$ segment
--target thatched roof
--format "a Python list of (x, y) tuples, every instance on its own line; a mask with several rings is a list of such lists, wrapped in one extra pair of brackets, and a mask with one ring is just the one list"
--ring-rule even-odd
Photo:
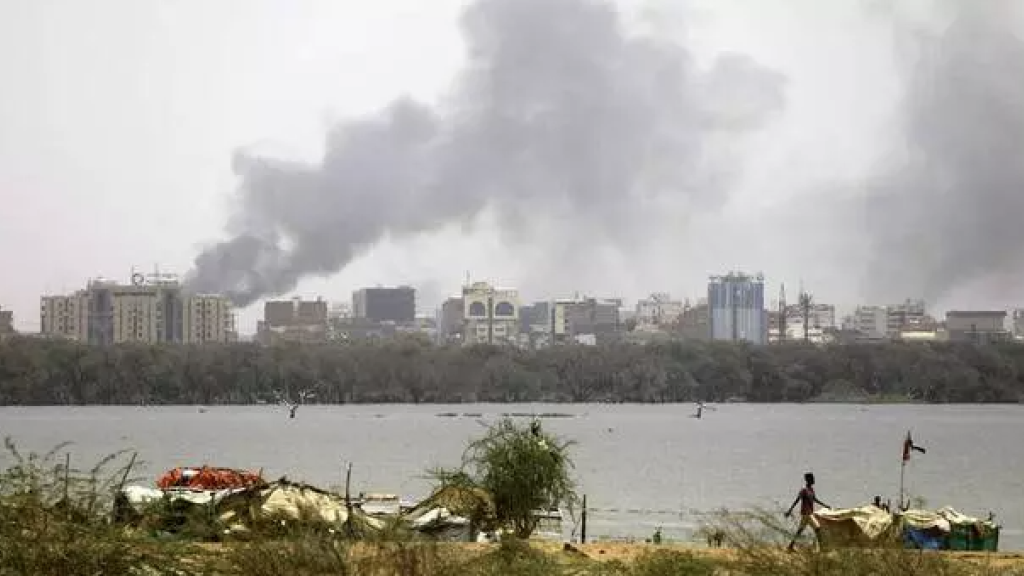
[(496, 520), (496, 510), (493, 498), (487, 491), (477, 488), (454, 486), (445, 486), (440, 488), (408, 512), (406, 516), (414, 518), (436, 508), (445, 508), (451, 513), (466, 518), (486, 522)]

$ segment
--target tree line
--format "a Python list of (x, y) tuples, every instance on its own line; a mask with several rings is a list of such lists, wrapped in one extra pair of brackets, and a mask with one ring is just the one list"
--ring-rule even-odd
[(263, 346), (246, 343), (219, 345), (125, 345), (98, 347), (62, 340), (16, 338), (0, 343), (0, 405), (161, 404), (243, 404), (276, 401), (279, 395), (295, 399), (308, 391), (316, 403), (611, 402), (720, 402), (732, 400), (779, 402), (882, 400), (942, 403), (977, 402), (1018, 402), (1024, 399), (1024, 346), (1010, 344), (983, 346), (943, 343), (902, 343), (820, 346), (797, 343), (774, 346), (682, 341), (644, 345), (558, 346), (535, 351), (492, 346), (438, 346), (415, 338), (383, 343)]

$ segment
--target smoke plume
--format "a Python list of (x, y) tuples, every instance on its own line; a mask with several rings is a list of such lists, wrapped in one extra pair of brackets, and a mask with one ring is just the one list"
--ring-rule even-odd
[(972, 0), (945, 4), (952, 12), (952, 22), (939, 33), (918, 38), (915, 60), (908, 71), (902, 117), (906, 148), (906, 160), (888, 170), (876, 182), (867, 202), (866, 223), (873, 254), (869, 269), (867, 290), (876, 298), (924, 297), (933, 301), (974, 282), (1006, 280), (1006, 271), (1022, 272), (1024, 261), (1020, 248), (1024, 243), (1024, 47), (1020, 34), (1020, 12), (1014, 12), (1014, 0)]
[(232, 238), (208, 248), (196, 258), (189, 282), (196, 290), (225, 293), (242, 307), (262, 297), (287, 293), (304, 277), (334, 274), (385, 236), (400, 237), (472, 220), (485, 209), (494, 210), (507, 242), (555, 242), (551, 230), (564, 239), (587, 235), (589, 244), (625, 247), (645, 231), (653, 200), (668, 197), (694, 211), (713, 209), (725, 202), (733, 167), (720, 162), (738, 140), (783, 107), (784, 78), (741, 55), (723, 55), (708, 69), (698, 68), (686, 47), (663, 39), (628, 34), (612, 3), (598, 0), (476, 0), (463, 14), (462, 27), (466, 45), (466, 66), (455, 80), (452, 95), (436, 107), (401, 98), (370, 117), (344, 122), (329, 133), (324, 157), (319, 165), (307, 165), (238, 153), (234, 166), (240, 180), (236, 214), (227, 229)]

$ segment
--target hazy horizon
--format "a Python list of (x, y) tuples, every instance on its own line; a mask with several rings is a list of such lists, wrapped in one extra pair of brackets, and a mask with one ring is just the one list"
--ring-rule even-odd
[(635, 300), (655, 291), (693, 299), (704, 293), (707, 276), (734, 270), (765, 273), (769, 299), (784, 281), (790, 294), (800, 285), (841, 310), (924, 297), (934, 309), (1024, 306), (1018, 215), (1024, 206), (1024, 164), (1014, 160), (1024, 148), (1024, 75), (1024, 18), (1013, 0), (773, 1), (667, 0), (625, 4), (591, 0), (441, 0), (428, 6), (409, 0), (356, 4), (313, 0), (159, 4), (108, 0), (86, 6), (64, 0), (0, 1), (0, 60), (9, 80), (0, 96), (0, 182), (5, 208), (0, 234), (0, 308), (14, 310), (18, 329), (37, 329), (39, 295), (75, 291), (96, 275), (126, 280), (133, 268), (175, 271), (203, 289), (227, 292), (241, 305), (241, 332), (252, 332), (264, 298), (299, 295), (343, 302), (361, 286), (413, 284), (425, 309), (457, 290), (466, 277), (518, 287), (528, 300), (582, 293)]

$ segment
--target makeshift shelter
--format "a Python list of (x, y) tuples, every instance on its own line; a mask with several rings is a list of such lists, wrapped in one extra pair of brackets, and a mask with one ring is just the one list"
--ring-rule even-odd
[(227, 534), (246, 532), (260, 525), (277, 529), (300, 526), (332, 530), (354, 537), (363, 537), (384, 529), (384, 521), (369, 516), (355, 506), (349, 506), (342, 496), (308, 485), (291, 482), (283, 478), (275, 483), (221, 490), (157, 489), (131, 485), (124, 489), (118, 499), (121, 503), (119, 517), (122, 521), (137, 523), (147, 519), (160, 530), (174, 532), (191, 519), (201, 518), (209, 525)]
[[(292, 482), (282, 478), (259, 491), (259, 506), (254, 509), (250, 507), (250, 524), (253, 520), (331, 529), (356, 537), (365, 536), (381, 530), (385, 527), (384, 521), (369, 516), (353, 505), (346, 503), (345, 498), (337, 494), (305, 484)], [(231, 522), (230, 512), (226, 510), (220, 519), (224, 522)]]
[(871, 505), (861, 507), (841, 509), (822, 509), (815, 514), (820, 524), (823, 544), (830, 546), (877, 546), (894, 536), (894, 526), (892, 514), (884, 509)]
[(997, 551), (1000, 528), (992, 519), (983, 520), (961, 514), (950, 506), (933, 511), (911, 509), (898, 514), (902, 529), (905, 546), (909, 548), (992, 551)]
[(477, 539), (480, 531), (493, 531), (497, 526), (497, 515), (493, 498), (484, 489), (456, 486), (446, 486), (439, 489), (404, 514), (403, 519), (407, 521), (414, 530), (440, 540), (461, 541), (472, 541)]

